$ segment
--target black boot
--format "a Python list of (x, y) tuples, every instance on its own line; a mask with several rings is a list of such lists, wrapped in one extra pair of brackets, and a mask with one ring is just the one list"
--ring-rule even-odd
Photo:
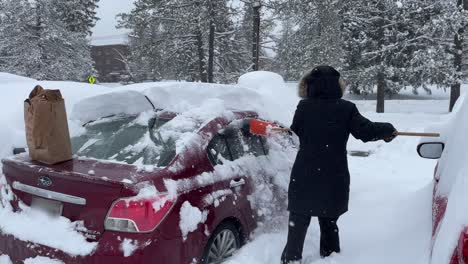
[(281, 260), (281, 264), (291, 264), (296, 261), (298, 262), (302, 260), (302, 255), (304, 243), (308, 228), (311, 220), (311, 216), (290, 212), (289, 225), (288, 236), (288, 240), (282, 255)]
[(320, 254), (322, 258), (328, 257), (333, 253), (338, 253), (340, 252), (339, 229), (337, 223), (338, 218), (325, 218), (319, 217), (319, 221), (321, 234), (320, 243)]

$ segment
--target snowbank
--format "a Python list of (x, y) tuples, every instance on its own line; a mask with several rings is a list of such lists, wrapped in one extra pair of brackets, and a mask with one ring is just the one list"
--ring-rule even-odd
[(2, 83), (6, 83), (23, 82), (36, 82), (37, 80), (30, 78), (12, 74), (8, 73), (0, 72), (0, 79)]

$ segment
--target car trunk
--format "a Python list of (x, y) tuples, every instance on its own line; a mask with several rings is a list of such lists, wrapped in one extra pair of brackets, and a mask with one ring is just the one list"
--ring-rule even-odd
[(20, 155), (3, 161), (3, 172), (14, 193), (26, 205), (44, 210), (53, 215), (61, 215), (73, 221), (83, 221), (86, 228), (81, 230), (89, 240), (98, 240), (104, 231), (104, 222), (108, 211), (114, 201), (120, 197), (135, 196), (134, 191), (130, 188), (137, 179), (137, 168), (129, 165), (110, 163), (104, 163), (94, 160), (87, 160), (77, 159), (51, 166), (30, 161), (26, 155)]

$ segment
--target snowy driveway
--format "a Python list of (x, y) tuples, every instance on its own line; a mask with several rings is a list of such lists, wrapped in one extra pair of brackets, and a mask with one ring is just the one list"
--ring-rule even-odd
[[(369, 150), (373, 153), (367, 158), (351, 157), (349, 163), (351, 174), (351, 186), (350, 211), (339, 219), (342, 248), (342, 253), (323, 260), (319, 257), (319, 232), (317, 220), (312, 221), (304, 250), (304, 264), (334, 263), (339, 264), (387, 264), (402, 263), (425, 264), (429, 262), (429, 252), (431, 236), (431, 212), (432, 178), (435, 162), (418, 158), (416, 150), (419, 138), (406, 138), (400, 137), (390, 144), (380, 143), (363, 144), (352, 139), (349, 145), (349, 150)], [(389, 113), (381, 115), (373, 114), (374, 102), (360, 101), (356, 102), (362, 113), (374, 121), (390, 121), (401, 131), (423, 131), (426, 126), (444, 119), (448, 101), (391, 101), (386, 104)], [(278, 263), (287, 236), (286, 223), (275, 232), (259, 234), (234, 257), (228, 264), (271, 264)]]

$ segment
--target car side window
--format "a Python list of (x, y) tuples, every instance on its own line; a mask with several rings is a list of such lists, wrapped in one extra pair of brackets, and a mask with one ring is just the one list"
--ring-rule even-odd
[(231, 160), (235, 160), (241, 158), (244, 154), (244, 144), (242, 136), (240, 129), (236, 126), (235, 125), (231, 125), (226, 128), (223, 132), (224, 135), (226, 140), (227, 146), (231, 155)]
[(268, 153), (268, 148), (267, 150), (265, 139), (261, 136), (248, 133), (249, 134), (244, 134), (244, 141), (246, 145), (246, 152), (253, 155), (257, 157), (260, 156), (269, 154)]
[(268, 155), (268, 150), (265, 137), (257, 135), (251, 134), (248, 126), (251, 120), (243, 120), (241, 126), (237, 123), (228, 126), (217, 134), (211, 141), (208, 146), (207, 150), (209, 158), (213, 165), (223, 164), (223, 160), (228, 160), (233, 161), (240, 158), (246, 154), (250, 154), (258, 157), (259, 156)]
[(244, 143), (244, 146), (246, 153), (256, 156), (268, 155), (268, 149), (267, 145), (266, 138), (262, 136), (253, 134), (250, 131), (250, 119), (245, 119), (244, 121), (243, 119), (243, 124), (241, 129)]
[(211, 141), (208, 146), (207, 148), (208, 156), (213, 165), (218, 165), (223, 164), (223, 160), (231, 160), (231, 155), (227, 146), (225, 136), (221, 134), (217, 134)]

